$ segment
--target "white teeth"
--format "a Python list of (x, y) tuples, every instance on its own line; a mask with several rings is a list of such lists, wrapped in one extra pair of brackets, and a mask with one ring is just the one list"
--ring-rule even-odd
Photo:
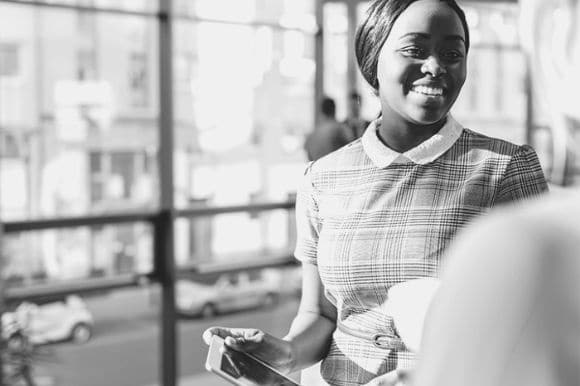
[(443, 94), (443, 90), (442, 88), (423, 86), (413, 86), (411, 90), (419, 93), (431, 96), (439, 96)]

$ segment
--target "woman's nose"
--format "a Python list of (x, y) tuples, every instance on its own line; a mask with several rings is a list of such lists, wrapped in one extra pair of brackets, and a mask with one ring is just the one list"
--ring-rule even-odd
[(421, 71), (426, 74), (429, 73), (432, 77), (437, 77), (447, 73), (446, 69), (441, 63), (438, 58), (432, 55), (426, 59), (421, 68)]

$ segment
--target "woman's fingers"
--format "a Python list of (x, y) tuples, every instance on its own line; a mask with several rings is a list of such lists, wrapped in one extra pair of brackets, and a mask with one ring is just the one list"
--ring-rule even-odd
[(213, 326), (204, 331), (203, 337), (204, 342), (209, 345), (211, 341), (211, 336), (216, 335), (224, 339), (226, 345), (234, 347), (240, 347), (250, 343), (260, 343), (263, 339), (264, 333), (256, 329), (230, 328)]
[(291, 370), (294, 362), (294, 358), (291, 345), (290, 343), (275, 337), (257, 329), (245, 328), (230, 328), (213, 326), (205, 330), (202, 336), (205, 343), (209, 345), (214, 335), (219, 336), (224, 339), (224, 344), (229, 347), (239, 351), (247, 352), (252, 354), (284, 372)]
[(365, 386), (405, 386), (410, 385), (413, 370), (409, 369), (397, 369), (376, 378), (370, 382)]
[(397, 369), (397, 374), (399, 379), (403, 384), (410, 383), (414, 374), (414, 369)]
[(366, 386), (396, 386), (399, 382), (399, 378), (397, 373), (396, 370), (395, 370), (378, 377), (369, 382)]

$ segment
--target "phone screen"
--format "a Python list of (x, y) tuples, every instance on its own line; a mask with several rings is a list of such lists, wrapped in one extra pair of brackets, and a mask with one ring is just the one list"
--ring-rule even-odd
[(259, 361), (246, 354), (226, 348), (222, 354), (221, 370), (237, 380), (241, 384), (251, 386), (257, 385), (272, 386), (298, 386), (300, 385), (271, 369)]

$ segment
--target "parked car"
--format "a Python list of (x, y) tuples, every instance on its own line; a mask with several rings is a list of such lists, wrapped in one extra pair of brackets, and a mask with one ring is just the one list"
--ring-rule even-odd
[(287, 295), (300, 298), (302, 291), (302, 266), (291, 266), (289, 267), (267, 268), (262, 271), (262, 275), (266, 280), (270, 281), (278, 293), (285, 296)]
[(33, 345), (66, 340), (71, 340), (77, 343), (85, 343), (91, 339), (94, 323), (92, 315), (81, 298), (75, 295), (70, 295), (63, 301), (55, 302), (39, 305), (29, 302), (23, 302), (12, 312), (7, 312), (2, 315), (2, 331), (4, 340), (19, 339), (18, 333), (24, 333)]
[(208, 318), (221, 313), (271, 305), (275, 303), (278, 297), (276, 289), (269, 281), (265, 280), (257, 273), (252, 275), (247, 272), (222, 274), (212, 286), (187, 280), (177, 280), (176, 285), (176, 307), (179, 312), (186, 315)]

